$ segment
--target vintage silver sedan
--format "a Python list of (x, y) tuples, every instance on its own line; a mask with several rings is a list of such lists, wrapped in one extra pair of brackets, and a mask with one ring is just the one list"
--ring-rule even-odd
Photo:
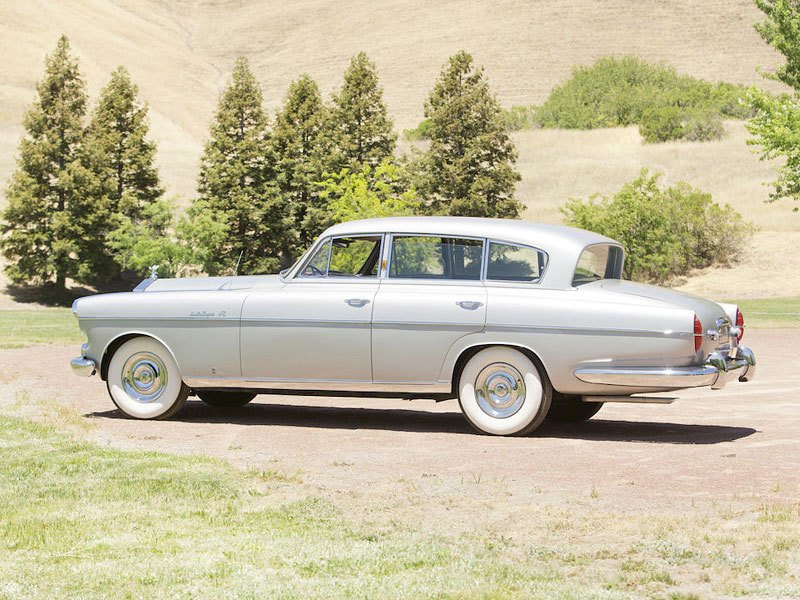
[(670, 290), (621, 280), (624, 252), (619, 242), (584, 230), (519, 221), (468, 218), (412, 217), (355, 221), (330, 227), (292, 268), (279, 275), (176, 279), (147, 278), (132, 292), (91, 296), (77, 300), (72, 307), (88, 340), (71, 366), (80, 375), (99, 373), (117, 407), (128, 416), (143, 419), (167, 418), (178, 413), (191, 393), (213, 407), (241, 406), (263, 392), (443, 399), (458, 398), (464, 416), (478, 431), (499, 435), (521, 435), (535, 430), (544, 420), (579, 421), (592, 417), (606, 401), (668, 402), (645, 394), (695, 387), (722, 388), (729, 380), (750, 381), (755, 375), (755, 354), (740, 344), (745, 325), (737, 306), (717, 303)]

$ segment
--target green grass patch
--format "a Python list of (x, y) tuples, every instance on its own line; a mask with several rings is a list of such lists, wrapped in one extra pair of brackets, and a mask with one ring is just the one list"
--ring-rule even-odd
[(0, 310), (0, 349), (17, 348), (40, 344), (62, 344), (81, 343), (84, 339), (78, 327), (77, 321), (70, 309), (50, 308), (38, 310)]
[(682, 515), (624, 514), (581, 506), (541, 507), (516, 525), (524, 529), (514, 538), (480, 527), (468, 533), (432, 533), (396, 517), (376, 523), (363, 513), (343, 509), (303, 489), (296, 479), (236, 470), (221, 461), (203, 457), (111, 449), (65, 437), (50, 427), (0, 415), (0, 598), (212, 597), (541, 597), (584, 598), (667, 597), (718, 596), (734, 585), (740, 594), (785, 595), (796, 582), (788, 569), (800, 540), (800, 515), (795, 504), (776, 508), (765, 504), (739, 522), (720, 527), (718, 520)]
[(800, 328), (800, 296), (791, 298), (777, 298), (742, 300), (726, 300), (726, 302), (738, 305), (744, 316), (746, 327), (761, 328)]

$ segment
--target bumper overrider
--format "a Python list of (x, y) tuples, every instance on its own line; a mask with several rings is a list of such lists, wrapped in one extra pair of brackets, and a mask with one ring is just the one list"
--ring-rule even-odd
[(97, 366), (94, 361), (85, 357), (85, 353), (87, 349), (88, 344), (83, 344), (81, 348), (82, 356), (71, 359), (70, 364), (74, 374), (84, 377), (89, 377), (93, 375), (97, 372)]
[(666, 390), (695, 387), (709, 387), (722, 390), (729, 381), (736, 379), (741, 382), (753, 381), (756, 373), (756, 362), (754, 353), (747, 347), (738, 346), (733, 357), (726, 353), (713, 352), (707, 358), (705, 364), (700, 366), (659, 368), (637, 367), (580, 368), (575, 371), (575, 377), (586, 383), (643, 388), (662, 388)]

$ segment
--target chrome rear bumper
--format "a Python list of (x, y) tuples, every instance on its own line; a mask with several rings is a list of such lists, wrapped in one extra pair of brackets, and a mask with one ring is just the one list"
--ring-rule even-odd
[(741, 346), (736, 349), (736, 354), (734, 359), (718, 353), (711, 353), (704, 365), (691, 367), (652, 368), (648, 367), (631, 367), (583, 368), (575, 370), (575, 377), (586, 383), (653, 389), (662, 388), (666, 390), (709, 386), (713, 389), (722, 389), (727, 382), (735, 378), (742, 382), (754, 380), (756, 370), (756, 362), (754, 354), (749, 348)]
[(74, 373), (80, 376), (89, 377), (96, 373), (96, 365), (93, 360), (82, 357), (77, 357), (70, 360), (70, 365)]

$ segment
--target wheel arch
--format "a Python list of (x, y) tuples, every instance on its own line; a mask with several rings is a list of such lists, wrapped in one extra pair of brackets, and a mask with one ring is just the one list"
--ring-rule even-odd
[(543, 379), (543, 382), (549, 390), (554, 391), (551, 383), (550, 378), (544, 363), (533, 349), (523, 345), (505, 342), (477, 342), (474, 344), (463, 348), (455, 361), (451, 376), (451, 394), (458, 398), (458, 385), (461, 374), (468, 361), (479, 352), (488, 348), (501, 347), (505, 347), (519, 351), (532, 361), (539, 371)]
[(158, 342), (166, 348), (176, 365), (179, 365), (176, 357), (170, 346), (161, 337), (145, 331), (134, 330), (118, 334), (107, 343), (104, 349), (101, 359), (99, 373), (102, 381), (107, 381), (108, 371), (108, 367), (111, 358), (120, 346), (132, 339), (139, 337), (145, 337), (150, 338)]

